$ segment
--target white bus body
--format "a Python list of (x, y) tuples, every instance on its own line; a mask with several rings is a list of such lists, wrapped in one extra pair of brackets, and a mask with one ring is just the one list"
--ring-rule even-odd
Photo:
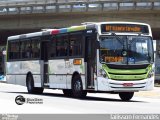
[[(29, 93), (42, 93), (44, 88), (62, 89), (65, 95), (69, 96), (80, 97), (86, 96), (87, 92), (118, 92), (122, 100), (130, 100), (135, 92), (142, 90), (149, 90), (153, 89), (154, 83), (154, 61), (152, 53), (153, 48), (151, 28), (148, 24), (132, 22), (102, 22), (98, 23), (89, 23), (85, 25), (69, 27), (70, 28), (55, 29), (51, 29), (40, 32), (8, 37), (7, 52), (7, 82), (13, 84), (19, 84), (27, 87)], [(30, 57), (27, 58), (25, 55), (27, 51), (27, 47), (31, 48)], [(34, 52), (34, 48), (38, 49), (38, 53)], [(105, 52), (104, 56), (101, 55)]]

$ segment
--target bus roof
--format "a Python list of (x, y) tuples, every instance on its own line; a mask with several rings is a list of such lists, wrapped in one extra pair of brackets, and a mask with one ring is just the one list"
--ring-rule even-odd
[(67, 28), (55, 29), (48, 29), (42, 30), (44, 31), (30, 33), (18, 35), (8, 37), (8, 41), (19, 39), (23, 38), (23, 39), (27, 38), (25, 39), (29, 38), (42, 36), (49, 35), (54, 35), (63, 33), (74, 32), (78, 31), (85, 30), (87, 29), (86, 25), (82, 25), (78, 26), (72, 26)]
[[(95, 28), (95, 25), (108, 24), (134, 24), (145, 25), (149, 27), (150, 29), (150, 25), (145, 23), (135, 22), (124, 22), (118, 21), (115, 21), (111, 22), (89, 22), (81, 23), (84, 25), (76, 26), (72, 26), (67, 28), (55, 29), (46, 29), (42, 31), (38, 32), (24, 34), (12, 36), (8, 37), (8, 41), (13, 40), (19, 39), (24, 38), (22, 39), (29, 38), (42, 36), (49, 35), (54, 35), (64, 33), (79, 31), (88, 29)], [(151, 31), (150, 32), (151, 34)]]
[(107, 24), (132, 24), (143, 25), (150, 26), (150, 25), (146, 23), (136, 22), (131, 22), (119, 21), (115, 21), (109, 22), (110, 21), (106, 22), (85, 22), (81, 24), (86, 25), (94, 25), (92, 24), (96, 25)]

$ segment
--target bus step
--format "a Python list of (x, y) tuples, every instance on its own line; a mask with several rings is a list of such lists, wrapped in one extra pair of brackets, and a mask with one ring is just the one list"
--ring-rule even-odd
[(91, 90), (96, 88), (93, 86), (89, 86), (88, 85), (87, 89)]
[(47, 87), (49, 88), (49, 84), (48, 83), (44, 83), (45, 84), (42, 86)]

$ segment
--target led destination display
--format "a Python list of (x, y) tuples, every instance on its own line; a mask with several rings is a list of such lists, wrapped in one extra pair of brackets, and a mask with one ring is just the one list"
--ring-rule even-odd
[(148, 26), (143, 25), (131, 24), (102, 24), (101, 27), (101, 31), (102, 33), (109, 32), (121, 32), (125, 33), (123, 32), (131, 33), (135, 32), (139, 33), (143, 33), (148, 34), (149, 33)]

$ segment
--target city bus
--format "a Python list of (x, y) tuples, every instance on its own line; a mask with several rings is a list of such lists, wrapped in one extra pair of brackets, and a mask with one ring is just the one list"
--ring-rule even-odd
[(41, 94), (45, 88), (52, 89), (58, 89), (63, 90), (64, 95), (79, 98), (85, 97), (88, 92), (95, 93), (114, 93), (118, 94), (122, 101), (128, 101), (133, 98), (134, 92), (152, 90), (154, 85), (154, 57), (152, 35), (150, 25), (144, 23), (130, 22), (101, 22), (93, 23), (84, 23), (79, 26), (72, 26), (67, 28), (53, 29), (48, 29), (37, 32), (12, 36), (8, 37), (7, 46), (7, 57), (6, 78), (8, 83), (22, 85), (27, 87), (28, 93), (32, 93)]

